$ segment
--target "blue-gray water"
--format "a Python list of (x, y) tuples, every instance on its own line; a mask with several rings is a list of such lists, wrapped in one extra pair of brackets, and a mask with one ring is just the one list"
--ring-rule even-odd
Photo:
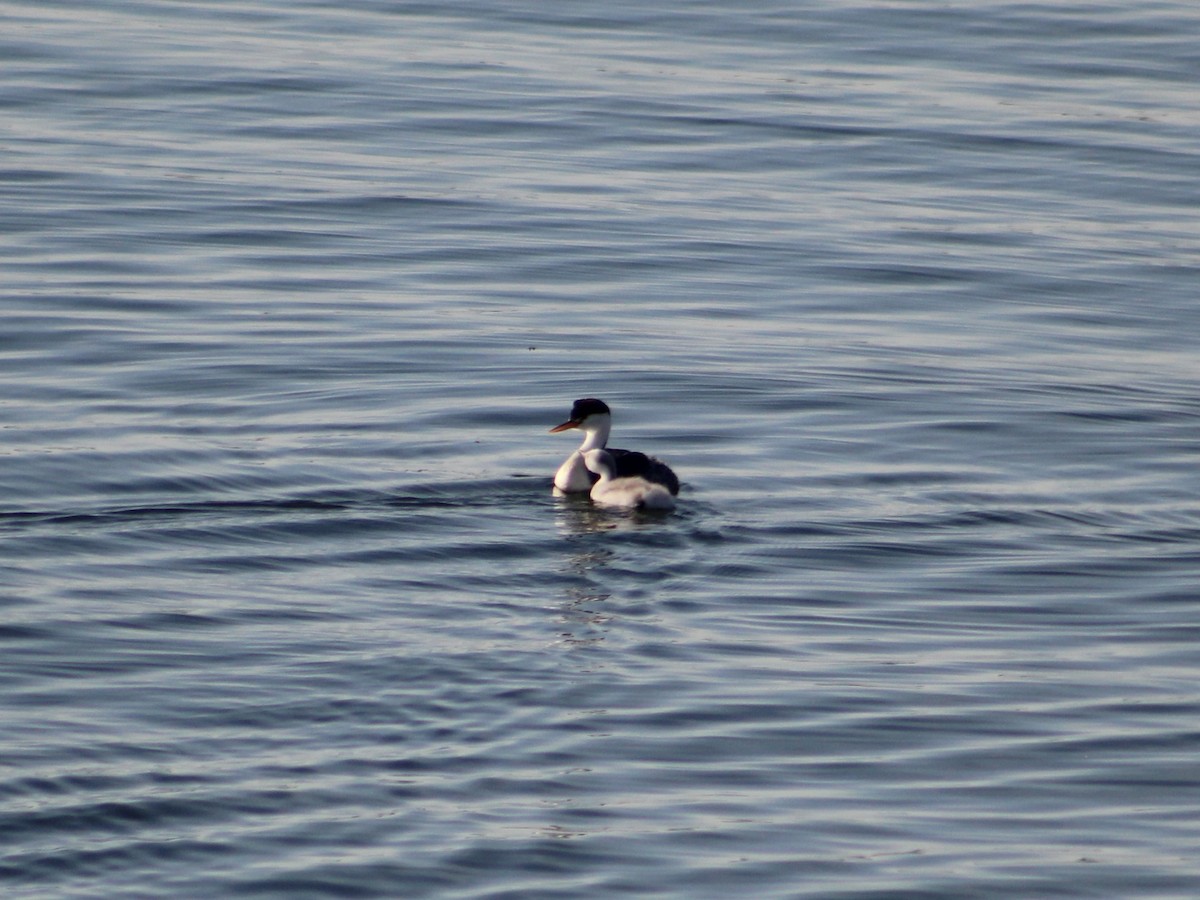
[[(15, 1), (0, 8), (0, 372), (0, 894), (6, 897), (400, 897), (1191, 898), (1200, 894), (1200, 13), (1194, 3), (659, 3), (498, 0), (450, 3)], [(576, 441), (546, 433), (581, 395), (604, 397), (616, 410), (615, 444), (659, 454), (686, 482), (674, 516), (627, 516), (550, 496), (550, 474)]]

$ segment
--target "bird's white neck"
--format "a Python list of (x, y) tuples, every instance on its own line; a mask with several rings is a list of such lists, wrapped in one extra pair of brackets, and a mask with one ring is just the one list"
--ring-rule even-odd
[(606, 447), (611, 428), (611, 416), (601, 414), (589, 416), (586, 421), (581, 427), (584, 432), (584, 438), (579, 448), (579, 452), (583, 453), (593, 449), (602, 449)]

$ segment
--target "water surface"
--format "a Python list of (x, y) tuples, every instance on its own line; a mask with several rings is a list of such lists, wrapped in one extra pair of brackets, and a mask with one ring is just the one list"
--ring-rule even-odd
[[(1191, 897), (1197, 894), (1200, 568), (1197, 158), (1200, 15), (1185, 3), (1063, 4), (585, 4), (147, 3), (10, 3), (3, 15), (3, 92), (0, 468), (0, 882), (9, 897), (575, 897), (592, 895), (842, 897)], [(580, 396), (602, 396), (616, 411), (615, 442), (664, 457), (685, 481), (678, 512), (668, 517), (606, 512), (550, 493), (550, 475), (574, 443), (547, 432)]]

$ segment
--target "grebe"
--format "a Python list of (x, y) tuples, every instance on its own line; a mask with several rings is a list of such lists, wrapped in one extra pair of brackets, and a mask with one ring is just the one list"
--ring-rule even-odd
[[(626, 476), (617, 476), (615, 459), (609, 451), (602, 449), (591, 449), (581, 455), (588, 470), (599, 477), (590, 490), (592, 502), (604, 506), (656, 510), (671, 510), (675, 508), (675, 502), (672, 495), (665, 486), (638, 475)], [(640, 457), (648, 463), (649, 458), (638, 452), (628, 452), (625, 457)]]
[(608, 449), (614, 468), (614, 477), (636, 476), (661, 485), (672, 495), (678, 494), (679, 482), (674, 472), (667, 466), (658, 460), (638, 452), (606, 447), (611, 428), (611, 411), (603, 401), (591, 397), (575, 401), (569, 420), (551, 429), (550, 434), (578, 428), (584, 432), (584, 438), (579, 448), (566, 459), (555, 474), (554, 485), (560, 492), (573, 493), (590, 491), (599, 473), (588, 470), (582, 455), (593, 449)]

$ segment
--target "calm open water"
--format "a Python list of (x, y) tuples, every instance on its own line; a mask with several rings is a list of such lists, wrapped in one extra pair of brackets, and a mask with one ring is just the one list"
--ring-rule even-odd
[[(0, 6), (0, 366), (0, 892), (6, 897), (401, 897), (1194, 898), (1200, 889), (1200, 11), (1193, 2), (547, 3), (16, 0)], [(615, 407), (615, 443), (663, 456), (686, 482), (674, 516), (629, 516), (550, 496), (550, 475), (576, 439), (545, 432), (589, 394)]]

